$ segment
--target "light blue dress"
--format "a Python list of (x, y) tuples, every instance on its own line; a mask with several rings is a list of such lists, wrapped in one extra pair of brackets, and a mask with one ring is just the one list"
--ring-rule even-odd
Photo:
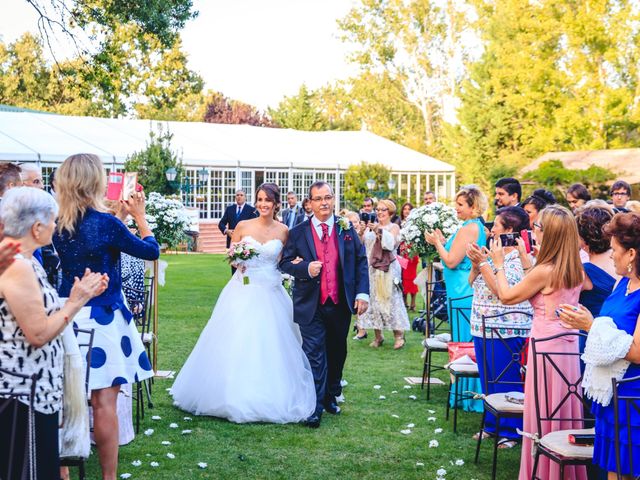
[[(452, 328), (452, 341), (457, 342), (472, 342), (469, 319), (471, 315), (473, 288), (467, 283), (472, 264), (469, 258), (465, 255), (461, 262), (453, 270), (444, 265), (444, 277), (448, 299), (455, 299), (463, 297), (468, 297), (463, 300), (453, 301), (454, 310), (448, 313)], [(479, 379), (462, 379), (458, 391), (482, 392), (482, 386)], [(458, 400), (458, 406), (467, 411), (483, 412), (482, 400)], [(478, 217), (464, 222), (463, 227), (471, 223), (476, 224), (479, 230), (478, 238), (476, 242), (479, 246), (484, 246), (486, 242), (486, 236), (483, 223)], [(445, 244), (444, 249), (449, 252), (457, 234), (456, 232)], [(454, 397), (450, 396), (450, 405), (454, 407)]]

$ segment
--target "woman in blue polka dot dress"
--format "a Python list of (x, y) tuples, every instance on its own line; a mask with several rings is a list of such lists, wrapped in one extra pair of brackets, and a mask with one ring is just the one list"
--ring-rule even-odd
[(60, 207), (57, 227), (53, 242), (60, 256), (62, 275), (61, 296), (68, 296), (75, 277), (81, 277), (85, 268), (109, 275), (109, 286), (103, 294), (91, 300), (74, 318), (74, 324), (81, 328), (95, 330), (90, 377), (91, 400), (94, 417), (94, 435), (104, 479), (116, 479), (118, 452), (118, 421), (116, 411), (117, 396), (121, 385), (143, 380), (153, 375), (152, 367), (132, 317), (122, 296), (120, 256), (122, 252), (148, 261), (159, 258), (159, 247), (146, 221), (144, 197), (142, 193), (134, 193), (123, 205), (138, 225), (141, 239), (134, 236), (120, 220), (107, 212), (103, 204), (106, 182), (104, 169), (100, 158), (92, 154), (76, 154), (66, 159), (56, 173), (56, 192)]

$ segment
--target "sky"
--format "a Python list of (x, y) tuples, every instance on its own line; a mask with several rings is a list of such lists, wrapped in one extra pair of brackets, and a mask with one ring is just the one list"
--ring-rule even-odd
[[(342, 78), (355, 74), (355, 68), (347, 63), (348, 47), (339, 40), (336, 20), (345, 16), (354, 0), (194, 0), (195, 9), (200, 12), (197, 18), (189, 22), (182, 32), (183, 49), (188, 55), (189, 67), (204, 77), (206, 88), (222, 92), (227, 97), (245, 102), (264, 110), (268, 106), (275, 107), (284, 96), (294, 95), (303, 83), (313, 89)], [(37, 32), (35, 10), (24, 0), (3, 0), (0, 21), (0, 36), (4, 42), (11, 42), (26, 31)], [(68, 54), (70, 47), (61, 36), (63, 42), (55, 48)]]

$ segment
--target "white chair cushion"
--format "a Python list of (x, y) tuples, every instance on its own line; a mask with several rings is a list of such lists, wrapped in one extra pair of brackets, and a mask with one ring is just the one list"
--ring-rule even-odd
[(583, 459), (590, 459), (593, 457), (594, 449), (593, 445), (583, 446), (585, 445), (576, 445), (569, 443), (568, 436), (571, 434), (594, 434), (595, 428), (589, 429), (581, 429), (563, 430), (552, 432), (542, 437), (540, 444), (549, 450), (568, 458)]
[(435, 351), (448, 351), (448, 348), (447, 343), (441, 341), (435, 338), (427, 338), (422, 341), (424, 347)]
[(506, 400), (506, 393), (495, 393), (489, 395), (484, 398), (485, 402), (498, 412), (519, 413), (523, 413), (524, 407), (522, 404), (517, 404)]
[(472, 375), (479, 375), (478, 367), (477, 364), (451, 364), (449, 367), (449, 371), (453, 374)]
[(153, 333), (149, 332), (142, 334), (142, 340), (143, 344), (151, 344), (153, 340)]

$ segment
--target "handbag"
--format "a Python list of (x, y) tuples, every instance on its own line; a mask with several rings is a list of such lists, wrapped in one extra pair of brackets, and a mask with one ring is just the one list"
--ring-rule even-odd
[(450, 363), (459, 358), (465, 356), (463, 355), (468, 355), (473, 361), (477, 363), (475, 351), (474, 344), (473, 342), (449, 342), (447, 345), (448, 348), (449, 362)]

